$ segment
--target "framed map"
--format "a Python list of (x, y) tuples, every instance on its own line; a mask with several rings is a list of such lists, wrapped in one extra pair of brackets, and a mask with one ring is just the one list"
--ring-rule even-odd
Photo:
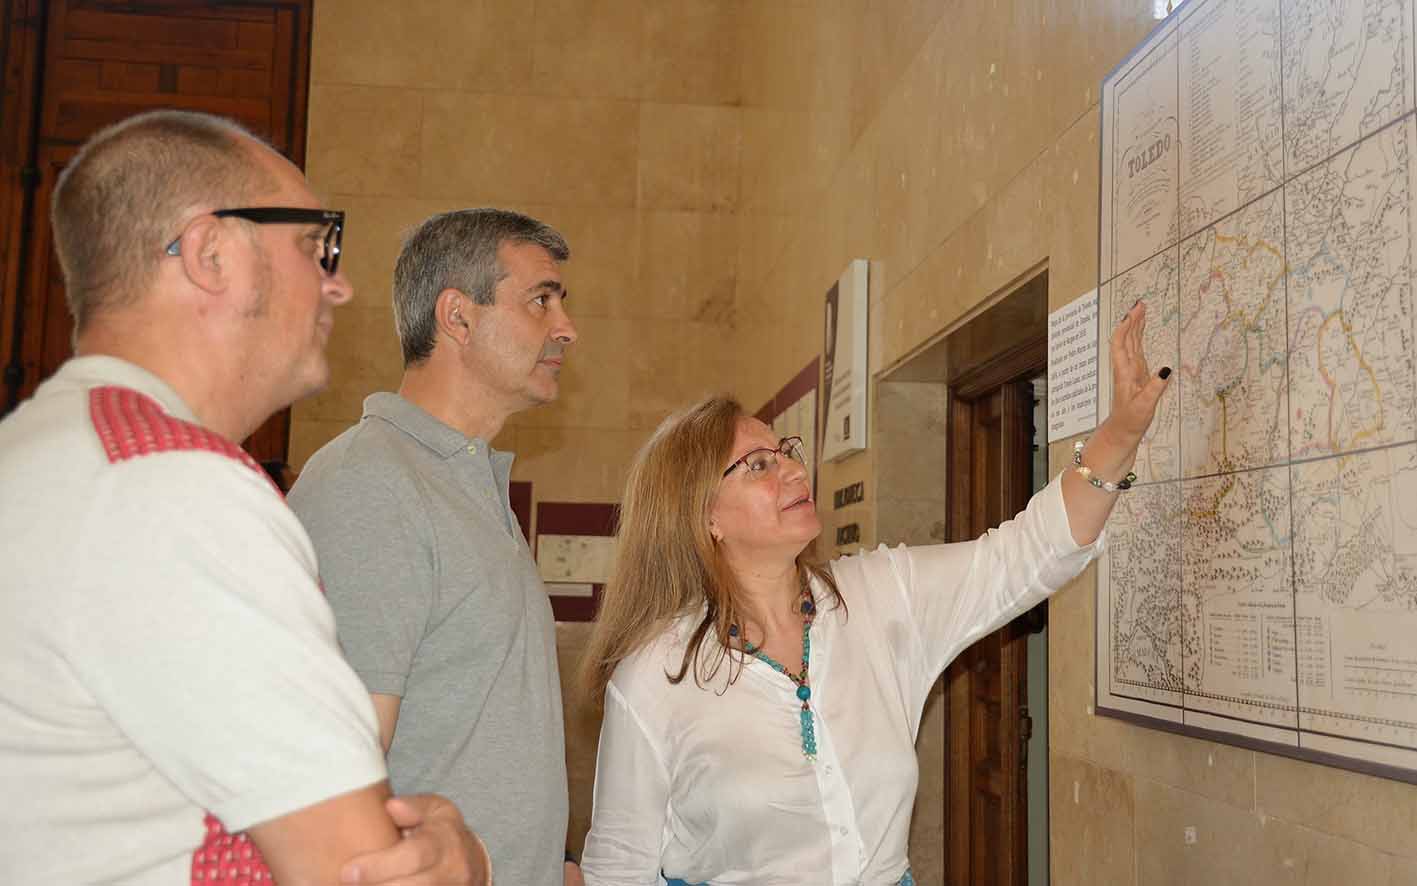
[[(1118, 500), (1098, 578), (1096, 682), (1098, 712), (1417, 782), (1417, 376), (1414, 372), (1413, 209), (1417, 196), (1413, 0), (1334, 4), (1323, 0), (1188, 0), (1104, 80), (1102, 93), (1099, 336), (1104, 339), (1137, 300), (1147, 302), (1146, 352), (1152, 366), (1172, 365), (1177, 372), (1138, 455), (1136, 487)], [(1110, 368), (1101, 348), (1099, 416), (1108, 412)]]

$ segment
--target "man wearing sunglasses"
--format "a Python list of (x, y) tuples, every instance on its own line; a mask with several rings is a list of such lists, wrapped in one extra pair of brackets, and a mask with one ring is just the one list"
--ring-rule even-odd
[(459, 805), (491, 850), (500, 881), (526, 886), (579, 884), (580, 872), (564, 855), (568, 808), (560, 686), (553, 619), (547, 596), (508, 499), (512, 455), (489, 447), (511, 415), (557, 398), (562, 362), (577, 333), (566, 311), (560, 267), (570, 254), (563, 236), (540, 221), (506, 210), (483, 208), (444, 213), (425, 220), (407, 239), (394, 269), (394, 315), (406, 369), (398, 392), (377, 392), (366, 399), (362, 419), (310, 458), (291, 494), (291, 504), (311, 533), (346, 655), (373, 697), (394, 786), (419, 792), (434, 784)]
[(274, 411), (324, 386), (329, 373), (324, 353), (335, 309), (353, 295), (338, 266), (344, 215), (322, 208), (295, 166), (227, 120), (183, 112), (154, 112), (118, 124), (90, 139), (61, 176), (52, 198), (53, 227), (75, 329), (76, 354), (0, 427), (0, 737), (0, 824), (0, 881), (10, 883), (138, 882), (163, 886), (280, 882), (284, 886), (345, 882), (486, 883), (488, 862), (452, 804), (431, 795), (391, 800), (374, 712), (358, 679), (341, 657), (309, 538), (266, 475), (238, 444)]

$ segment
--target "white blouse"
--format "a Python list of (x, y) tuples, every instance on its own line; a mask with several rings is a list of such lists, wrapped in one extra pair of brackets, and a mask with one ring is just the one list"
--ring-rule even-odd
[(929, 689), (951, 660), (972, 643), (1036, 604), (1077, 575), (1105, 544), (1079, 547), (1072, 539), (1057, 478), (1017, 517), (974, 541), (939, 546), (885, 548), (836, 560), (831, 566), (849, 613), (831, 605), (819, 583), (812, 587), (820, 606), (811, 631), (810, 680), (818, 756), (814, 765), (803, 754), (794, 683), (757, 659), (749, 659), (736, 682), (728, 686), (726, 661), (710, 686), (699, 688), (690, 672), (677, 686), (665, 674), (678, 672), (686, 642), (702, 615), (685, 616), (655, 641), (619, 664), (608, 686), (598, 756), (592, 823), (581, 862), (588, 886), (664, 883), (660, 873), (695, 884), (896, 884), (908, 868), (907, 839), (919, 772), (914, 744)]

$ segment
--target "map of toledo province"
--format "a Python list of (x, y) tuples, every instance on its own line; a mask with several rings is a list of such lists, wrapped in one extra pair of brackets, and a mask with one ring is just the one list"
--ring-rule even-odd
[[(1152, 366), (1173, 365), (1177, 372), (1137, 458), (1138, 485), (1120, 497), (1098, 576), (1098, 708), (1351, 762), (1417, 780), (1417, 371), (1414, 362), (1413, 258), (1417, 224), (1417, 123), (1414, 119), (1414, 14), (1412, 0), (1331, 3), (1326, 0), (1189, 0), (1104, 81), (1102, 107), (1101, 333), (1103, 337), (1138, 300), (1148, 305), (1145, 345)], [(1107, 413), (1110, 374), (1102, 348), (1100, 416)]]

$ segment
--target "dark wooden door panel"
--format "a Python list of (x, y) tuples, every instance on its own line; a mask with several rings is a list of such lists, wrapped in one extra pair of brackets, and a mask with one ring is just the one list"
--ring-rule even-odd
[[(39, 49), (28, 62), (35, 70), (28, 73), (7, 71), (7, 100), (0, 112), (21, 101), (9, 93), (27, 84), (38, 92), (29, 105), (37, 109), (38, 126), (28, 144), (31, 190), (26, 196), (16, 183), (0, 202), (7, 227), (3, 235), (4, 301), (0, 317), (0, 353), (11, 376), (22, 372), (3, 405), (6, 412), (30, 393), (70, 355), (71, 328), (48, 224), (49, 197), (58, 174), (82, 141), (103, 127), (137, 113), (160, 108), (200, 110), (236, 119), (303, 167), (308, 80), (310, 0), (54, 0), (41, 7), (28, 0), (10, 0), (10, 11), (23, 8), (28, 18), (8, 17), (6, 39), (27, 37)], [(246, 441), (256, 458), (286, 458), (289, 415), (283, 410)]]
[[(948, 699), (947, 748), (947, 883), (983, 886), (1025, 886), (1027, 875), (1027, 806), (1023, 719), (1026, 699), (1027, 630), (1016, 621), (979, 640), (949, 666), (945, 675)], [(952, 541), (972, 540), (1020, 511), (1031, 493), (1032, 395), (1031, 385), (1000, 375), (1018, 372), (1029, 360), (1020, 365), (996, 364), (994, 379), (975, 379), (965, 386), (967, 397), (953, 390), (950, 408), (948, 461), (949, 495), (948, 538)], [(1042, 363), (1040, 353), (1030, 360)]]

